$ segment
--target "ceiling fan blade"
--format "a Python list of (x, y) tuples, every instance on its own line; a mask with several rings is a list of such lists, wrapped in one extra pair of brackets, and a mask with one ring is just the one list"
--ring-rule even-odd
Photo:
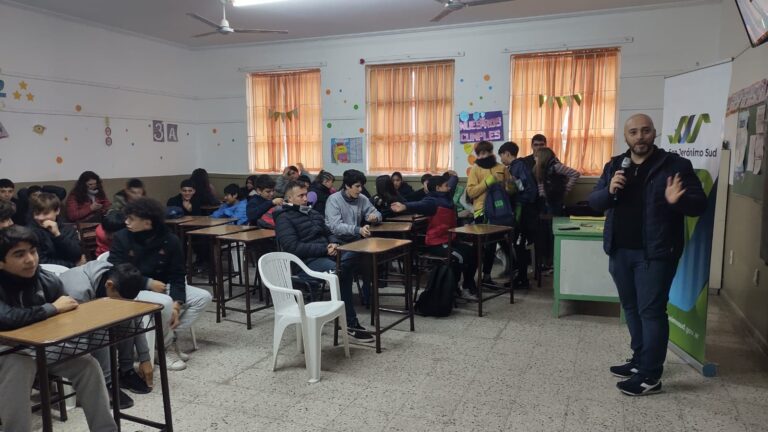
[(213, 35), (220, 33), (217, 31), (212, 31), (214, 32), (210, 32), (199, 34), (193, 36), (191, 37), (195, 38), (203, 37)]
[(455, 11), (455, 9), (451, 9), (446, 7), (442, 12), (430, 20), (432, 22), (437, 22), (444, 18), (446, 16)]
[(219, 28), (219, 24), (213, 22), (201, 16), (194, 13), (187, 13), (187, 15), (210, 26), (215, 28)]
[(515, 0), (475, 0), (477, 1), (469, 2), (464, 2), (464, 5), (468, 7), (473, 6), (486, 5), (513, 1)]
[(234, 29), (235, 34), (236, 33), (271, 33), (284, 34), (288, 34), (288, 31), (281, 30), (277, 30), (255, 29)]

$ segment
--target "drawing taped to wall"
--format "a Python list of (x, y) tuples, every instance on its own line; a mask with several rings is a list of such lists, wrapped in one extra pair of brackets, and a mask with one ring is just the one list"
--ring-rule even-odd
[(362, 151), (363, 137), (358, 137), (354, 138), (331, 138), (331, 150), (333, 163), (362, 163), (363, 161)]

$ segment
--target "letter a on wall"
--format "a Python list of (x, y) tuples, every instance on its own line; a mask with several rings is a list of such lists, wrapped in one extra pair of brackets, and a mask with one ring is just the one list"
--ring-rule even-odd
[(166, 127), (166, 137), (168, 142), (178, 142), (178, 134), (177, 136), (178, 125), (176, 124), (167, 124)]

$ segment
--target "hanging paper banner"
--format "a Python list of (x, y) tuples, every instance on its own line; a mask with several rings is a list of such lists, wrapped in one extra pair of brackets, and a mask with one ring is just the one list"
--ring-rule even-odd
[(473, 143), (483, 141), (502, 141), (504, 136), (503, 131), (503, 115), (502, 111), (489, 111), (487, 112), (475, 112), (471, 114), (464, 112), (460, 113), (459, 117), (460, 135), (460, 143)]
[(561, 96), (551, 96), (540, 94), (538, 97), (539, 103), (539, 107), (542, 107), (546, 102), (550, 107), (557, 103), (558, 107), (561, 108), (565, 105), (570, 107), (573, 101), (580, 106), (583, 100), (582, 94), (576, 94)]
[(268, 116), (270, 118), (274, 121), (282, 120), (284, 123), (286, 119), (291, 120), (298, 117), (298, 109), (296, 108), (290, 111), (282, 112), (271, 110), (269, 111)]

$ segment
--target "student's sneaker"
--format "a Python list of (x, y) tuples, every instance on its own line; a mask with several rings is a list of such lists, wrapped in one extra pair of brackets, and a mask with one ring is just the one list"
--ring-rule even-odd
[(461, 291), (461, 293), (460, 298), (466, 300), (473, 301), (477, 301), (478, 299), (477, 294), (467, 289), (465, 289)]
[(186, 369), (187, 366), (185, 361), (180, 358), (176, 353), (172, 351), (166, 352), (166, 369), (174, 371), (180, 371)]
[(185, 362), (189, 361), (190, 357), (189, 355), (181, 351), (178, 346), (177, 342), (173, 342), (171, 346), (171, 348), (181, 360)]
[(617, 383), (617, 388), (623, 393), (630, 396), (642, 396), (654, 394), (661, 392), (662, 388), (662, 382), (659, 380), (652, 380), (636, 374), (627, 380)]
[(369, 343), (375, 341), (373, 334), (369, 332), (363, 327), (358, 323), (347, 327), (347, 331), (349, 336), (353, 338), (357, 342)]
[(151, 392), (151, 388), (148, 387), (144, 379), (142, 379), (132, 368), (130, 370), (120, 375), (120, 387), (128, 390), (136, 394), (146, 394)]
[[(134, 406), (134, 402), (132, 398), (127, 394), (121, 390), (118, 390), (119, 404), (119, 408), (122, 410), (128, 409)], [(112, 406), (113, 401), (112, 400), (112, 385), (111, 383), (107, 385), (107, 391), (108, 393), (110, 406)]]
[(626, 364), (614, 366), (611, 366), (609, 369), (611, 374), (616, 377), (621, 378), (627, 379), (638, 373), (638, 370), (635, 364), (631, 362), (631, 359), (628, 359)]

